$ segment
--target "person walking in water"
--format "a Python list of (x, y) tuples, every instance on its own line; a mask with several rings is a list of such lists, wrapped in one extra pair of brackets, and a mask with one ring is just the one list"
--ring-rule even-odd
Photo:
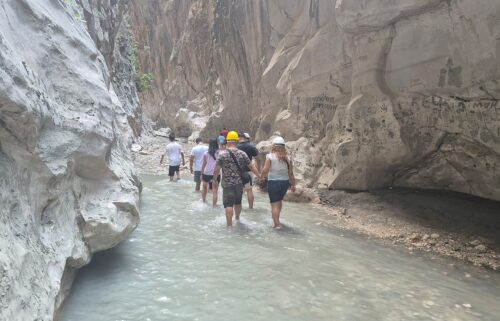
[(165, 151), (160, 160), (160, 165), (162, 164), (165, 156), (168, 158), (169, 164), (169, 173), (170, 181), (174, 181), (174, 176), (176, 173), (177, 177), (176, 181), (180, 179), (180, 169), (181, 159), (184, 167), (185, 164), (185, 160), (181, 145), (175, 141), (175, 136), (172, 132), (169, 136), (170, 143), (166, 147)]
[(214, 174), (214, 186), (218, 185), (217, 179), (222, 169), (223, 206), (224, 204), (227, 226), (232, 228), (232, 218), (234, 214), (237, 221), (239, 221), (241, 210), (241, 205), (243, 190), (243, 182), (242, 178), (243, 172), (243, 168), (247, 166), (257, 177), (261, 177), (255, 166), (251, 162), (247, 155), (242, 151), (237, 148), (238, 139), (238, 133), (234, 131), (230, 131), (227, 136), (227, 150), (221, 150), (217, 159), (217, 165)]
[[(194, 180), (196, 184), (195, 191), (200, 191), (202, 167), (203, 162), (203, 158), (206, 151), (208, 151), (208, 146), (204, 144), (202, 138), (198, 137), (196, 140), (196, 145), (191, 151), (189, 167), (190, 169), (190, 173), (194, 175)], [(194, 172), (193, 169), (193, 164), (194, 166)]]
[(267, 154), (262, 173), (262, 177), (267, 177), (268, 179), (267, 188), (270, 200), (271, 206), (272, 217), (274, 225), (273, 227), (277, 229), (281, 229), (280, 216), (282, 208), (282, 201), (287, 192), (288, 189), (291, 185), (291, 190), (294, 194), (296, 191), (296, 183), (293, 171), (293, 164), (290, 158), (288, 157), (284, 139), (279, 136), (273, 139), (271, 153)]
[(206, 197), (209, 189), (212, 189), (212, 206), (216, 208), (218, 197), (218, 186), (214, 186), (213, 183), (214, 173), (216, 165), (216, 161), (219, 151), (217, 139), (210, 139), (209, 144), (208, 151), (204, 153), (203, 157), (202, 170), (202, 179), (203, 183), (202, 190), (202, 199), (205, 204), (206, 200)]
[[(258, 155), (258, 151), (256, 147), (250, 142), (250, 135), (247, 133), (239, 133), (239, 142), (240, 142), (237, 146), (237, 148), (245, 152), (252, 163), (253, 158)], [(244, 174), (244, 180), (248, 182), (243, 186), (245, 193), (246, 191), (249, 209), (253, 209), (254, 200), (254, 196), (252, 186), (253, 188), (253, 182), (252, 177), (250, 173), (250, 169), (247, 167), (243, 168)]]

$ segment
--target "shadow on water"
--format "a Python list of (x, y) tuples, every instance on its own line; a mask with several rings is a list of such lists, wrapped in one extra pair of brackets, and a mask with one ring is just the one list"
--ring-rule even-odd
[(78, 275), (74, 283), (76, 287), (78, 284), (87, 282), (87, 279), (92, 279), (92, 282), (108, 279), (111, 276), (124, 269), (130, 264), (130, 260), (127, 255), (126, 244), (120, 244), (120, 245), (112, 249), (97, 253), (93, 255), (91, 263), (79, 270)]

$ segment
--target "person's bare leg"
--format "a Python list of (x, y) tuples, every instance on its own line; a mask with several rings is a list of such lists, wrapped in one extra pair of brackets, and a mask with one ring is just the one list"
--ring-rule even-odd
[(170, 180), (170, 182), (172, 182), (174, 178), (174, 176), (169, 176)]
[(212, 197), (212, 201), (213, 207), (216, 207), (217, 206), (218, 196), (218, 187), (213, 187), (212, 190), (213, 195)]
[(242, 205), (240, 204), (238, 205), (234, 205), (235, 215), (236, 220), (239, 221), (242, 208)]
[(200, 182), (196, 182), (195, 192), (196, 190), (197, 192), (200, 191), (201, 181)]
[(202, 200), (205, 204), (206, 201), (206, 197), (208, 192), (208, 183), (204, 182), (203, 181), (202, 190)]
[(179, 181), (180, 179), (180, 171), (175, 172), (177, 173), (177, 177), (176, 181)]
[(253, 209), (254, 202), (254, 198), (253, 189), (251, 188), (247, 190), (247, 196), (249, 207), (249, 209)]
[(282, 201), (277, 202), (271, 203), (272, 218), (273, 220), (274, 226), (272, 227), (277, 228), (281, 228), (280, 220), (279, 220), (281, 208), (282, 206)]
[(230, 227), (232, 227), (233, 208), (231, 207), (226, 207), (225, 210), (227, 226)]

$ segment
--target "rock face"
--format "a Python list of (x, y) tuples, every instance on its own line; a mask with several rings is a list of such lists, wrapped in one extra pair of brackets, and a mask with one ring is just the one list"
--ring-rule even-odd
[[(80, 2), (40, 0), (17, 0), (13, 1), (0, 1), (0, 128), (0, 320), (52, 320), (67, 292), (75, 270), (89, 262), (92, 253), (114, 246), (136, 227), (138, 220), (138, 207), (139, 183), (132, 164), (129, 150), (133, 134), (132, 128), (138, 120), (137, 97), (130, 83), (130, 49), (120, 32), (123, 11), (118, 10), (125, 2), (84, 0)], [(110, 26), (101, 23), (113, 20)]]
[(382, 0), (330, 0), (264, 1), (198, 0), (182, 1), (153, 0), (133, 2), (132, 24), (142, 52), (140, 61), (145, 69), (155, 73), (156, 88), (144, 96), (145, 110), (152, 118), (169, 126), (174, 125), (176, 112), (194, 98), (201, 102), (197, 111), (210, 117), (204, 133), (212, 135), (222, 126), (251, 131), (259, 139), (266, 139), (277, 129), (290, 141), (305, 137), (314, 149), (307, 148), (308, 162), (305, 178), (313, 186), (317, 184), (336, 189), (370, 189), (387, 185), (450, 190), (500, 200), (500, 102), (500, 23), (500, 2), (495, 0), (475, 1), (414, 0), (406, 1)]

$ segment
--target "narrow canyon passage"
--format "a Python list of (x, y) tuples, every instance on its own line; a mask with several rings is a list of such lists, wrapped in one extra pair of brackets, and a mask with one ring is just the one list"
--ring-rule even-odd
[(241, 224), (231, 230), (226, 229), (222, 208), (213, 209), (201, 203), (189, 177), (174, 184), (159, 176), (143, 176), (143, 189), (141, 205), (141, 224), (129, 238), (114, 249), (96, 255), (91, 264), (80, 272), (64, 308), (63, 321), (76, 321), (237, 320), (494, 320), (500, 315), (500, 273), (463, 265), (453, 260), (408, 254), (395, 248), (385, 247), (369, 239), (316, 224), (328, 216), (310, 205), (285, 203), (283, 216), (284, 230), (276, 231), (270, 228), (271, 223), (266, 195), (258, 193), (256, 210), (243, 209)]

